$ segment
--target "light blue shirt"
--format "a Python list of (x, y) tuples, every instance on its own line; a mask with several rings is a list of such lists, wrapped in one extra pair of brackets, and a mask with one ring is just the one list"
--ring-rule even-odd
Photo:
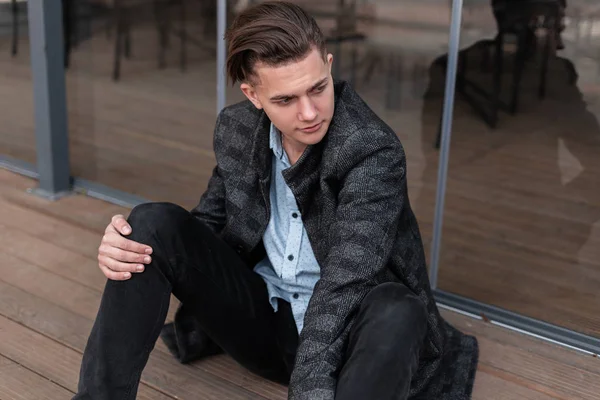
[(270, 147), (273, 153), (272, 173), (270, 191), (271, 213), (269, 222), (263, 237), (263, 242), (266, 250), (267, 256), (255, 266), (255, 272), (261, 275), (267, 286), (270, 302), (276, 312), (278, 308), (277, 298), (290, 302), (298, 332), (302, 330), (305, 313), (315, 285), (320, 278), (320, 268), (312, 250), (294, 195), (284, 180), (282, 172), (291, 166), (288, 158), (282, 146), (280, 132), (271, 123), (270, 136)]

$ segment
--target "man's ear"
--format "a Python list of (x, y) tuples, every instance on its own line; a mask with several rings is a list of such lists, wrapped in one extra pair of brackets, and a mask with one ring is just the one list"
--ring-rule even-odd
[(333, 56), (332, 54), (328, 54), (327, 57), (327, 63), (329, 67), (329, 73), (331, 74), (333, 60)]
[(247, 83), (243, 83), (239, 86), (241, 90), (247, 98), (254, 104), (257, 109), (261, 109), (263, 108), (261, 103), (256, 92), (255, 88), (251, 85)]

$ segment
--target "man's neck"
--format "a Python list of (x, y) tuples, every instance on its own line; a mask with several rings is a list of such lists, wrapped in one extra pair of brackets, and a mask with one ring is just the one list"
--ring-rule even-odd
[(291, 165), (294, 165), (302, 155), (307, 146), (303, 144), (296, 144), (290, 143), (290, 141), (286, 139), (284, 135), (282, 135), (282, 146), (287, 155)]

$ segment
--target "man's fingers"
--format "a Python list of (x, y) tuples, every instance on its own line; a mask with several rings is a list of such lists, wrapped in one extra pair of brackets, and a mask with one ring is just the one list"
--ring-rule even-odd
[(127, 239), (123, 237), (117, 233), (107, 232), (104, 237), (102, 243), (114, 247), (127, 251), (136, 253), (140, 254), (144, 254), (148, 255), (152, 253), (152, 247)]
[(106, 228), (105, 233), (98, 251), (98, 260), (100, 269), (107, 278), (111, 280), (125, 280), (130, 279), (133, 273), (144, 271), (144, 264), (151, 263), (151, 259), (152, 247), (127, 239), (122, 236), (131, 234), (132, 228), (127, 222), (124, 216), (119, 214), (112, 217), (111, 222)]
[(99, 254), (115, 260), (128, 263), (132, 263), (149, 264), (151, 261), (151, 257), (145, 254), (141, 254), (125, 250), (106, 244), (102, 244), (99, 248)]
[(128, 272), (132, 273), (139, 272), (143, 272), (144, 268), (144, 265), (136, 263), (127, 263), (119, 261), (103, 255), (99, 255), (98, 258), (99, 264), (108, 267), (111, 271), (118, 272)]
[(127, 272), (116, 272), (111, 270), (107, 267), (104, 265), (99, 265), (100, 268), (103, 273), (108, 279), (113, 280), (121, 280), (119, 281), (130, 279), (131, 277), (131, 273)]
[(112, 217), (111, 224), (117, 231), (123, 235), (129, 235), (132, 231), (130, 226), (123, 215), (118, 214)]

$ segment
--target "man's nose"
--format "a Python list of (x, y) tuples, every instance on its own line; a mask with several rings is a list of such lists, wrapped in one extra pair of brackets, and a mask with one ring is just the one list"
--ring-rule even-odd
[(316, 108), (314, 104), (310, 98), (301, 98), (299, 104), (299, 119), (302, 121), (310, 121), (314, 120), (317, 116), (317, 112)]

